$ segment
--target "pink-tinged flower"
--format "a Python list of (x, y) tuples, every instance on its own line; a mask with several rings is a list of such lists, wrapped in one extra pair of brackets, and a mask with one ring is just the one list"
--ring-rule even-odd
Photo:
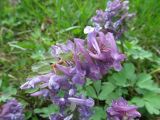
[(128, 105), (127, 101), (125, 99), (121, 98), (120, 99), (113, 101), (111, 107), (110, 106), (107, 110), (108, 119), (111, 120), (123, 120), (125, 118), (130, 119), (128, 120), (133, 119), (137, 117), (141, 117), (141, 114), (137, 111), (137, 107), (133, 105)]
[(2, 106), (0, 109), (0, 120), (24, 120), (24, 118), (23, 109), (21, 105), (17, 100), (14, 99), (9, 101), (3, 105)]
[(88, 34), (88, 47), (90, 56), (95, 59), (101, 61), (106, 64), (106, 67), (108, 64), (108, 67), (113, 67), (116, 71), (120, 71), (121, 69), (121, 62), (124, 61), (125, 56), (119, 52), (114, 38), (113, 34), (109, 32), (105, 35), (104, 33), (100, 32), (96, 33), (98, 32), (95, 32)]

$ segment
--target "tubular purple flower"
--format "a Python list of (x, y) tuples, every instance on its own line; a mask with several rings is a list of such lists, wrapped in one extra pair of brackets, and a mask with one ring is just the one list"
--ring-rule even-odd
[(60, 87), (60, 85), (56, 82), (58, 81), (56, 81), (52, 78), (56, 78), (54, 76), (50, 78), (48, 85), (49, 88), (54, 90), (58, 90)]
[(61, 114), (53, 114), (49, 117), (50, 119), (51, 120), (71, 120), (73, 116), (72, 114), (66, 117), (65, 117)]
[(53, 114), (49, 117), (50, 119), (51, 120), (64, 120), (64, 116), (61, 114)]
[(46, 89), (42, 89), (44, 90), (41, 90), (31, 94), (31, 96), (35, 96), (33, 97), (38, 96), (42, 96), (46, 97), (49, 96), (49, 91)]
[(80, 118), (78, 119), (81, 120), (89, 120), (90, 116), (92, 115), (92, 111), (90, 107), (82, 106), (81, 105), (78, 109)]
[(106, 10), (110, 11), (112, 11), (119, 10), (122, 6), (122, 1), (120, 0), (114, 0), (113, 2), (109, 1), (107, 4), (107, 8), (109, 8)]
[(137, 107), (133, 105), (128, 105), (127, 101), (125, 99), (121, 98), (117, 100), (112, 102), (111, 108), (110, 106), (107, 110), (108, 119), (111, 120), (109, 119), (113, 119), (117, 118), (115, 119), (120, 120), (124, 118), (124, 117), (129, 119), (133, 119), (137, 117), (139, 117), (142, 115), (138, 112), (137, 111)]
[(99, 10), (95, 13), (97, 13), (97, 15), (91, 18), (92, 21), (94, 26), (94, 30), (103, 31), (111, 32), (114, 33), (116, 39), (118, 39), (124, 31), (125, 29), (124, 22), (133, 16), (133, 14), (129, 14), (128, 11), (129, 7), (128, 5), (129, 1), (127, 0), (121, 1), (123, 0), (112, 0), (108, 1), (106, 10), (105, 11)]
[(90, 98), (88, 99), (83, 99), (70, 97), (68, 99), (69, 101), (78, 105), (84, 105), (88, 107), (93, 107), (94, 105), (94, 100)]
[[(100, 32), (98, 33), (92, 33), (88, 34), (89, 53), (90, 56), (95, 59), (105, 62), (109, 63), (111, 67), (113, 67), (116, 71), (120, 71), (121, 69), (121, 62), (124, 61), (125, 56), (124, 55), (119, 53), (117, 48), (115, 40), (112, 33), (108, 32), (105, 36), (104, 33)], [(96, 43), (96, 46), (98, 47), (93, 47), (95, 46), (94, 43)], [(94, 41), (96, 42), (92, 42), (93, 41)]]
[(41, 82), (47, 82), (50, 78), (53, 73), (48, 73), (48, 74), (35, 77), (26, 79), (28, 80), (25, 84), (21, 85), (21, 87), (19, 88), (24, 89), (34, 88), (36, 84), (40, 83)]
[(71, 86), (68, 80), (70, 78), (65, 75), (56, 75), (56, 74), (52, 76), (51, 77), (48, 83), (48, 88), (51, 90), (56, 91), (60, 89), (65, 90), (71, 89), (70, 88)]
[(61, 47), (56, 45), (52, 46), (51, 52), (54, 57), (59, 57), (60, 54), (64, 52), (63, 51)]
[(74, 54), (75, 68), (75, 73), (72, 78), (73, 83), (76, 84), (76, 83), (79, 84), (83, 85), (85, 82), (86, 77), (85, 79), (86, 72), (82, 67), (82, 65), (78, 55), (77, 51), (76, 49)]
[(23, 108), (22, 107), (20, 103), (18, 103), (18, 101), (14, 99), (9, 101), (3, 105), (2, 106), (0, 113), (0, 120), (24, 120)]
[(112, 47), (111, 52), (111, 56), (114, 61), (113, 64), (113, 66), (116, 71), (120, 71), (121, 69), (121, 64), (120, 64), (123, 60), (124, 62), (125, 56), (124, 54), (120, 54), (118, 51), (114, 37), (112, 33), (108, 33), (106, 36), (107, 39), (108, 37), (107, 41), (108, 39), (108, 44), (109, 42), (111, 49)]
[(60, 71), (64, 73), (66, 75), (71, 77), (73, 75), (72, 72), (72, 67), (68, 66), (70, 67), (67, 67), (62, 65), (56, 64), (56, 68)]
[(81, 63), (82, 68), (85, 69), (86, 73), (86, 76), (92, 79), (98, 80), (99, 79), (103, 76), (101, 75), (99, 67), (95, 64), (88, 52), (84, 46), (85, 46), (84, 42), (85, 44), (84, 40), (80, 39), (76, 39), (78, 38), (74, 39), (76, 46), (77, 50), (81, 53), (81, 56), (82, 54), (84, 58), (83, 63)]
[[(124, 0), (125, 1), (119, 0), (115, 0), (108, 2), (107, 7), (108, 7), (105, 11), (99, 10), (96, 11), (96, 16), (92, 17), (93, 26), (88, 26), (83, 30), (87, 35), (86, 40), (75, 38), (74, 37), (73, 41), (69, 40), (66, 44), (57, 44), (51, 47), (51, 53), (53, 57), (54, 62), (51, 66), (52, 69), (50, 73), (44, 75), (40, 75), (32, 78), (29, 78), (26, 83), (21, 86), (21, 89), (27, 89), (36, 87), (40, 89), (40, 90), (36, 92), (31, 94), (31, 96), (39, 96), (50, 97), (50, 100), (55, 104), (59, 106), (59, 113), (51, 115), (50, 118), (52, 120), (69, 120), (73, 117), (67, 115), (70, 111), (72, 116), (73, 112), (78, 110), (80, 119), (83, 120), (88, 120), (91, 115), (91, 109), (94, 105), (94, 100), (90, 98), (88, 99), (85, 98), (76, 94), (78, 92), (77, 85), (85, 85), (87, 78), (94, 80), (99, 80), (113, 67), (116, 71), (120, 71), (122, 67), (121, 63), (125, 58), (124, 54), (120, 53), (116, 44), (115, 40), (119, 38), (124, 31), (124, 23), (127, 19), (131, 17), (132, 15), (128, 13), (128, 1)], [(135, 107), (119, 104), (119, 101), (117, 107), (113, 102), (113, 106), (108, 110), (109, 115), (114, 119), (119, 119), (119, 115), (123, 114), (119, 110), (127, 112), (128, 117), (139, 115), (136, 112)], [(119, 111), (115, 111), (114, 108), (115, 106)], [(125, 103), (122, 99), (123, 103)]]
[(51, 52), (52, 56), (56, 58), (60, 58), (61, 56), (61, 54), (68, 53), (69, 51), (73, 51), (74, 49), (74, 43), (72, 41), (68, 40), (66, 44), (67, 45), (61, 44), (53, 45), (51, 48)]

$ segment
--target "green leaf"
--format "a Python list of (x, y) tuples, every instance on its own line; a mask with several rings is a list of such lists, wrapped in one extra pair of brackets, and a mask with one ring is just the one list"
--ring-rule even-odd
[(140, 73), (142, 74), (139, 74), (137, 78), (138, 80), (137, 79), (138, 83), (137, 81), (137, 86), (142, 89), (144, 89), (155, 92), (160, 93), (160, 89), (156, 83), (154, 83), (154, 81), (150, 78), (152, 78), (151, 75), (144, 73)]
[(144, 98), (134, 97), (133, 98), (130, 102), (137, 105), (139, 107), (144, 107), (145, 103), (143, 99)]
[(116, 88), (112, 83), (108, 82), (106, 83), (102, 86), (102, 87), (101, 91), (98, 97), (100, 100), (105, 100), (108, 96), (111, 92), (112, 93), (115, 88)]
[(107, 102), (105, 103), (109, 105), (113, 102), (112, 101), (117, 99), (121, 97), (122, 95), (122, 89), (120, 88), (118, 89), (116, 89), (108, 95), (105, 102)]
[(35, 92), (38, 91), (39, 88), (33, 88), (31, 89), (27, 89), (25, 92), (30, 94)]
[(49, 105), (48, 107), (38, 108), (34, 109), (34, 112), (40, 114), (40, 116), (42, 116), (44, 118), (49, 117), (49, 114), (50, 116), (53, 112), (54, 113), (58, 111), (58, 107), (53, 105)]
[(121, 72), (125, 75), (124, 77), (130, 80), (135, 80), (136, 77), (135, 72), (135, 68), (133, 64), (131, 63), (127, 63), (123, 65), (125, 66), (124, 67)]
[(88, 86), (92, 84), (93, 82), (93, 80), (87, 78), (86, 81), (85, 87), (86, 86)]
[(29, 111), (25, 112), (25, 119), (28, 119), (32, 117), (32, 111)]
[(126, 87), (127, 85), (127, 79), (126, 79), (124, 74), (122, 73), (116, 73), (114, 74), (110, 77), (108, 77), (109, 81), (114, 84), (118, 86)]
[(49, 63), (47, 62), (40, 62), (38, 63), (33, 65), (32, 67), (32, 71), (35, 72), (40, 73), (38, 74), (43, 74), (48, 73), (51, 69), (51, 67)]
[(88, 97), (89, 96), (94, 98), (98, 98), (97, 97), (96, 93), (93, 87), (92, 86), (88, 86), (86, 89)]
[(1, 102), (5, 102), (5, 101), (13, 98), (12, 95), (16, 95), (17, 91), (17, 89), (12, 87), (6, 87), (8, 88), (3, 88), (2, 93), (0, 98), (0, 102), (3, 101)]
[(9, 45), (12, 49), (17, 48), (17, 49), (25, 51), (26, 49), (22, 47), (17, 44), (17, 41), (12, 41), (14, 42), (8, 42)]
[(128, 56), (131, 56), (135, 59), (139, 59), (143, 60), (144, 59), (148, 59), (152, 57), (152, 53), (143, 49), (143, 48), (138, 45), (137, 46), (137, 41), (130, 41), (132, 42), (128, 41), (125, 41), (125, 49), (127, 50), (125, 50)]
[(101, 120), (106, 118), (106, 113), (104, 109), (100, 107), (95, 107), (94, 109), (94, 113), (91, 117), (90, 119), (93, 120)]
[(133, 86), (135, 84), (136, 80), (135, 68), (133, 64), (131, 63), (125, 63), (123, 68), (120, 72), (116, 73), (115, 72), (112, 76), (108, 78), (109, 80), (109, 81), (118, 86), (125, 87), (129, 86)]
[(96, 90), (96, 91), (98, 95), (101, 89), (101, 81), (99, 79), (97, 82), (96, 80), (93, 84)]
[(145, 105), (145, 107), (150, 114), (156, 114), (156, 115), (160, 114), (160, 104), (159, 103), (160, 99), (160, 95), (153, 93), (146, 93), (142, 98), (138, 97), (134, 97), (130, 102), (135, 104), (139, 107), (144, 107)]
[(145, 106), (148, 111), (150, 114), (154, 114), (158, 115), (160, 112), (158, 109), (153, 106), (154, 105), (149, 102), (145, 102)]

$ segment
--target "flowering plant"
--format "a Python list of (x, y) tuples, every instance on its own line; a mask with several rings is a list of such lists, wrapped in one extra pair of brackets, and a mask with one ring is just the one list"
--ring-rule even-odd
[[(43, 96), (50, 99), (53, 103), (59, 106), (59, 113), (55, 113), (50, 116), (50, 120), (59, 120), (63, 119), (68, 120), (72, 119), (88, 120), (92, 113), (91, 108), (95, 103), (92, 98), (87, 98), (82, 94), (78, 94), (77, 84), (83, 86), (86, 82), (88, 78), (94, 81), (100, 80), (105, 75), (106, 75), (109, 70), (113, 68), (114, 70), (119, 71), (122, 69), (121, 62), (125, 60), (125, 55), (120, 52), (116, 44), (116, 40), (121, 36), (125, 29), (124, 25), (125, 21), (133, 15), (128, 13), (128, 1), (115, 0), (107, 2), (107, 7), (105, 11), (97, 10), (96, 16), (92, 17), (93, 26), (88, 26), (84, 29), (84, 33), (87, 34), (86, 40), (75, 38), (72, 40), (68, 40), (66, 44), (61, 44), (53, 45), (51, 49), (51, 53), (55, 60), (55, 63), (51, 64), (52, 69), (49, 73), (31, 78), (28, 78), (26, 83), (21, 86), (21, 89), (28, 89), (37, 87), (41, 90), (31, 94), (31, 96)], [(76, 111), (78, 114), (75, 115)]]
[[(0, 16), (1, 20), (0, 25), (0, 112), (0, 120), (62, 120), (115, 120), (132, 120), (137, 119), (154, 120), (159, 119), (160, 111), (160, 99), (159, 76), (160, 68), (159, 33), (160, 33), (158, 25), (159, 21), (160, 1), (151, 0), (146, 1), (134, 0), (107, 0), (108, 2), (100, 0), (50, 0), (46, 1), (42, 0), (3, 0), (0, 5), (1, 12)], [(24, 81), (27, 72), (29, 75), (26, 82)], [(136, 15), (129, 12), (134, 11)], [(103, 10), (98, 9), (103, 7)]]
[[(37, 87), (41, 90), (31, 94), (31, 96), (43, 96), (50, 99), (53, 103), (58, 105), (60, 109), (59, 108), (59, 113), (52, 114), (50, 118), (51, 120), (66, 119), (68, 120), (75, 117), (74, 115), (74, 111), (79, 112), (79, 119), (86, 120), (90, 118), (91, 112), (91, 107), (93, 107), (95, 103), (92, 98), (86, 98), (83, 94), (78, 95), (77, 85), (84, 85), (88, 78), (94, 81), (100, 80), (112, 67), (117, 71), (121, 71), (121, 62), (125, 60), (125, 55), (121, 53), (118, 49), (116, 44), (116, 40), (121, 36), (124, 30), (123, 24), (126, 20), (132, 16), (132, 15), (128, 13), (128, 1), (115, 0), (108, 2), (107, 7), (105, 11), (97, 10), (97, 15), (92, 18), (93, 26), (94, 27), (88, 26), (84, 29), (84, 33), (87, 34), (86, 40), (75, 38), (71, 41), (69, 39), (65, 46), (64, 44), (59, 44), (52, 46), (51, 50), (52, 56), (56, 59), (55, 63), (51, 65), (52, 69), (49, 73), (31, 78), (28, 79), (26, 83), (21, 86), (21, 89), (27, 89)], [(63, 92), (63, 95), (60, 95), (60, 92)], [(68, 107), (72, 107), (73, 108), (69, 110)]]

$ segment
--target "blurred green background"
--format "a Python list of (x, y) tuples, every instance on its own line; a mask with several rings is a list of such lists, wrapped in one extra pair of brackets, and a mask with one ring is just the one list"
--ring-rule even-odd
[[(95, 13), (96, 9), (105, 9), (106, 5), (106, 0), (0, 0), (0, 88), (1, 86), (0, 96), (2, 91), (7, 94), (6, 97), (1, 97), (0, 100), (4, 102), (7, 97), (14, 96), (19, 98), (26, 99), (24, 93), (23, 93), (15, 89), (19, 89), (20, 84), (24, 83), (25, 79), (31, 72), (31, 66), (35, 63), (44, 59), (44, 53), (48, 51), (49, 47), (57, 42), (63, 42), (74, 37), (84, 38), (83, 29), (85, 26), (90, 24), (90, 19)], [(151, 52), (156, 56), (160, 56), (160, 0), (130, 0), (130, 11), (136, 13), (136, 17), (129, 21), (129, 28), (127, 33), (126, 31), (124, 38), (130, 41), (138, 41), (138, 43), (142, 48)], [(159, 83), (159, 67), (155, 66), (148, 66), (148, 62), (144, 62), (142, 67), (140, 61), (140, 67), (144, 68), (143, 71), (151, 72), (157, 70), (154, 76), (155, 80)], [(37, 106), (36, 99), (32, 101), (36, 107)], [(2, 85), (6, 87), (8, 86), (8, 89), (2, 89)], [(157, 62), (160, 60), (156, 57), (154, 59), (158, 59)]]

